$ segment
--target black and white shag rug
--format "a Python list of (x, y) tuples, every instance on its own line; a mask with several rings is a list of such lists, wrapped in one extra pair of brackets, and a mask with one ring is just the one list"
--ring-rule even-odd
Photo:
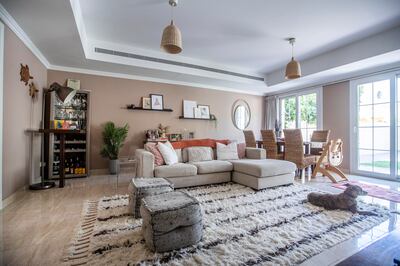
[(311, 187), (297, 184), (258, 191), (235, 183), (224, 184), (182, 189), (197, 198), (201, 203), (203, 213), (204, 233), (202, 241), (197, 245), (166, 253), (154, 253), (146, 249), (141, 232), (141, 219), (135, 219), (127, 213), (128, 195), (117, 195), (87, 202), (84, 208), (82, 219), (65, 260), (67, 265), (289, 265), (298, 264), (315, 255), (345, 240), (355, 236), (367, 230), (389, 218), (389, 211), (382, 207), (360, 203), (362, 209), (375, 211), (381, 216), (366, 216), (343, 211), (330, 211), (312, 205), (307, 202), (307, 194), (317, 190)]

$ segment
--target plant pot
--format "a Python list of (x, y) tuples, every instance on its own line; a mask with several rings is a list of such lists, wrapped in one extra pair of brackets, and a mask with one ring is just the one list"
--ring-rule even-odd
[(120, 169), (119, 168), (119, 160), (117, 159), (113, 160), (109, 160), (109, 170), (110, 174), (116, 174), (118, 173)]

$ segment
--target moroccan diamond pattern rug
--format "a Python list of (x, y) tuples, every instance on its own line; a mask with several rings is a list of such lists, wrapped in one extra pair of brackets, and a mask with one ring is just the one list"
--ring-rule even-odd
[(367, 230), (389, 218), (389, 211), (380, 206), (370, 205), (360, 202), (360, 208), (376, 212), (379, 216), (366, 216), (338, 210), (330, 211), (314, 206), (307, 202), (307, 194), (317, 190), (311, 187), (296, 184), (257, 191), (235, 183), (224, 184), (182, 189), (198, 199), (202, 206), (204, 228), (202, 241), (197, 245), (166, 253), (154, 253), (146, 249), (144, 240), (141, 233), (141, 219), (134, 219), (127, 210), (128, 195), (117, 195), (87, 202), (84, 208), (82, 220), (65, 258), (67, 265), (262, 265), (289, 265), (298, 264), (328, 248)]

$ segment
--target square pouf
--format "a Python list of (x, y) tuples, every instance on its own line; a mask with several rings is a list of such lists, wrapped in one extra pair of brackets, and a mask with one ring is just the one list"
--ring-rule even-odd
[(185, 247), (196, 244), (201, 240), (203, 233), (202, 212), (198, 200), (184, 192), (176, 191), (159, 195), (149, 196), (142, 199), (142, 204), (140, 210), (142, 217), (142, 230), (146, 245), (150, 250), (158, 252), (165, 252)]
[(146, 196), (160, 194), (173, 191), (174, 187), (172, 183), (163, 178), (135, 178), (131, 180), (128, 188), (129, 198), (129, 205), (128, 203), (129, 210), (135, 218), (140, 218), (140, 211), (141, 199)]

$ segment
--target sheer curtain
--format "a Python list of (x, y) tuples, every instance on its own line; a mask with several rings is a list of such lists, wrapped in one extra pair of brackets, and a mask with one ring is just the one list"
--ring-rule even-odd
[(275, 127), (275, 122), (277, 118), (277, 97), (275, 96), (269, 96), (265, 97), (266, 112), (265, 117), (265, 125), (266, 129), (274, 129)]

